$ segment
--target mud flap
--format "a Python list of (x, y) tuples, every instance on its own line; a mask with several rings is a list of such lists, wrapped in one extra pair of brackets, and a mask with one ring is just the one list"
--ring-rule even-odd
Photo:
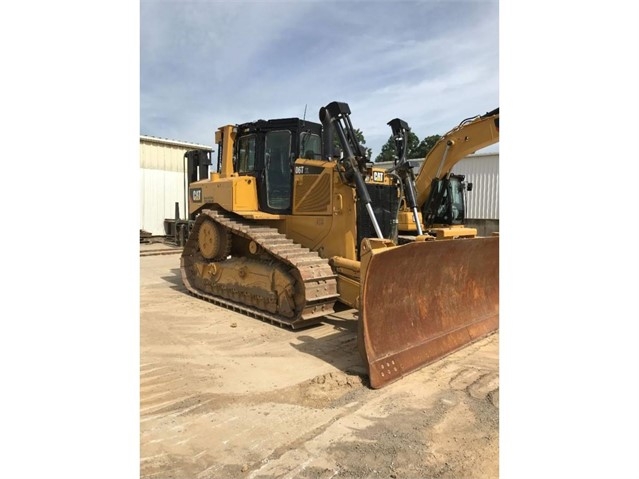
[(364, 240), (362, 247), (362, 259), (358, 345), (360, 353), (368, 366), (371, 387), (380, 388), (423, 366), (433, 362), (498, 329), (499, 315), (499, 237), (489, 237), (412, 243), (395, 247), (382, 240)]

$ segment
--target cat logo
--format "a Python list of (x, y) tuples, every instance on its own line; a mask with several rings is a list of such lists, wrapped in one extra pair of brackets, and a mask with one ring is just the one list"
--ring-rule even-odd
[(191, 200), (194, 202), (198, 202), (198, 203), (202, 201), (202, 192), (201, 188), (196, 188), (198, 189), (192, 189), (191, 192)]
[(384, 172), (378, 171), (374, 171), (373, 174), (373, 181), (376, 182), (384, 182)]

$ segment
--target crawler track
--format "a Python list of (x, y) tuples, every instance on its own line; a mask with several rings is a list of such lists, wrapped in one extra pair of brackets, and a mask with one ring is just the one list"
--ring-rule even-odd
[[(297, 244), (273, 228), (256, 224), (222, 211), (212, 210), (204, 210), (199, 216), (185, 246), (181, 259), (181, 273), (184, 284), (191, 294), (219, 305), (266, 321), (278, 323), (295, 329), (320, 322), (322, 317), (333, 312), (333, 306), (338, 297), (336, 276), (326, 259), (321, 258), (318, 254)], [(297, 314), (291, 318), (278, 315), (254, 306), (206, 292), (197, 287), (197, 263), (205, 262), (199, 250), (197, 237), (201, 225), (207, 219), (221, 225), (234, 237), (240, 237), (253, 241), (261, 248), (262, 257), (267, 256), (267, 263), (271, 265), (282, 264), (297, 281), (297, 286), (303, 298), (303, 304), (296, 304)]]

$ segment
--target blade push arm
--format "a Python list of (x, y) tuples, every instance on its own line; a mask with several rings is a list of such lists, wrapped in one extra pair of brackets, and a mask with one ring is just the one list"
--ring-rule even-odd
[(340, 102), (332, 102), (326, 106), (320, 109), (320, 117), (322, 124), (326, 126), (324, 131), (330, 131), (332, 127), (337, 135), (343, 151), (343, 158), (339, 161), (345, 172), (346, 180), (354, 182), (358, 197), (364, 204), (376, 233), (378, 238), (383, 239), (383, 235), (375, 216), (371, 204), (372, 202), (364, 180), (366, 157), (366, 153), (363, 147), (358, 142), (353, 128), (349, 116), (351, 112), (348, 104)]
[(393, 137), (395, 141), (398, 157), (394, 166), (388, 172), (395, 172), (401, 178), (407, 206), (411, 209), (418, 236), (423, 234), (419, 217), (416, 199), (415, 178), (413, 170), (413, 166), (406, 158), (408, 147), (408, 135), (410, 128), (406, 122), (398, 118), (389, 121), (387, 125), (391, 126)]

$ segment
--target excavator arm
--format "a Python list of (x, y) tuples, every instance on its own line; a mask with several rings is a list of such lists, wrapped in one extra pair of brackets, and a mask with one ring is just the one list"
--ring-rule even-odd
[(464, 120), (456, 127), (444, 135), (433, 147), (428, 153), (415, 179), (416, 202), (421, 209), (430, 196), (434, 180), (440, 179), (450, 173), (455, 164), (465, 157), (480, 149), (487, 147), (499, 141), (499, 108), (485, 114)]

